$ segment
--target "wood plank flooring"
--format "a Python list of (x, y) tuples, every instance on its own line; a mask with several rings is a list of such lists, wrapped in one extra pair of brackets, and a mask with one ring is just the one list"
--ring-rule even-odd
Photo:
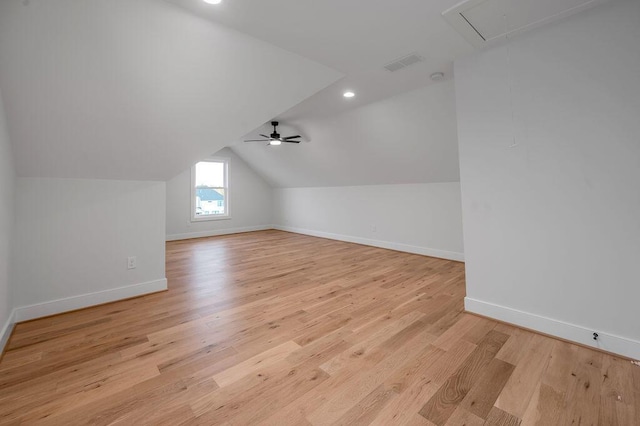
[(464, 313), (464, 264), (454, 262), (276, 231), (167, 243), (167, 273), (170, 291), (17, 325), (0, 366), (0, 424), (91, 425), (366, 425), (640, 425), (640, 369), (626, 360)]

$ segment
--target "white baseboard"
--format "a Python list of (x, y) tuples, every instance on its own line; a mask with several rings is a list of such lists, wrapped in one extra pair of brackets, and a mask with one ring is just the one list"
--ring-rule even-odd
[(189, 233), (166, 235), (166, 241), (173, 241), (208, 237), (241, 233), (259, 231), (265, 230), (274, 229), (272, 225), (262, 225), (258, 226), (247, 227), (205, 231)]
[(27, 306), (19, 307), (14, 310), (14, 322), (20, 322), (85, 308), (93, 306), (162, 291), (167, 289), (167, 278), (157, 280), (98, 292), (65, 298)]
[[(563, 339), (637, 360), (640, 359), (640, 342), (619, 336), (573, 324), (502, 306), (466, 297), (465, 302), (465, 309), (469, 312), (492, 318)], [(593, 332), (598, 333), (598, 340), (593, 340)]]
[(10, 314), (7, 320), (4, 325), (0, 331), (0, 355), (2, 354), (12, 332), (15, 322), (15, 308)]
[(404, 244), (400, 243), (376, 240), (358, 237), (344, 235), (304, 229), (278, 225), (274, 225), (273, 228), (284, 231), (313, 236), (330, 239), (354, 243), (371, 246), (422, 255), (456, 261), (464, 262), (464, 254), (462, 253)]

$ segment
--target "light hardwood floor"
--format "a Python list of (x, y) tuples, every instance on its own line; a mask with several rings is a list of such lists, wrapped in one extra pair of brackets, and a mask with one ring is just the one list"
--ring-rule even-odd
[(464, 266), (460, 263), (276, 231), (267, 231), (231, 236), (167, 243), (167, 273), (170, 291), (17, 325), (0, 366), (0, 424), (103, 425), (184, 424), (287, 425), (371, 424), (382, 425), (640, 425), (640, 369), (629, 361), (464, 313)]

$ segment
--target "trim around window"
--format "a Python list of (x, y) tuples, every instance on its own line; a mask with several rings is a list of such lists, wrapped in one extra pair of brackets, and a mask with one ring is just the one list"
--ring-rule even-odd
[[(200, 161), (192, 166), (191, 171), (191, 183), (190, 196), (191, 200), (190, 205), (190, 212), (189, 216), (191, 222), (198, 222), (222, 220), (227, 220), (231, 219), (230, 210), (229, 183), (229, 167), (230, 159), (225, 157), (212, 157)], [(206, 215), (196, 215), (196, 164), (204, 162), (224, 163), (224, 186), (215, 189), (224, 189), (224, 214), (214, 215), (216, 214)]]

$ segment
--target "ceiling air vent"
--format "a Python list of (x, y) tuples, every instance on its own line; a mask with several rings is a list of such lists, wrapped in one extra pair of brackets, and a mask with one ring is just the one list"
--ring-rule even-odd
[(574, 14), (610, 0), (467, 0), (443, 12), (443, 16), (464, 38), (477, 48), (482, 48), (495, 41), (503, 39), (560, 19)]
[(420, 62), (424, 61), (423, 57), (414, 53), (394, 61), (384, 66), (384, 68), (391, 72), (394, 72), (399, 70), (410, 66)]

